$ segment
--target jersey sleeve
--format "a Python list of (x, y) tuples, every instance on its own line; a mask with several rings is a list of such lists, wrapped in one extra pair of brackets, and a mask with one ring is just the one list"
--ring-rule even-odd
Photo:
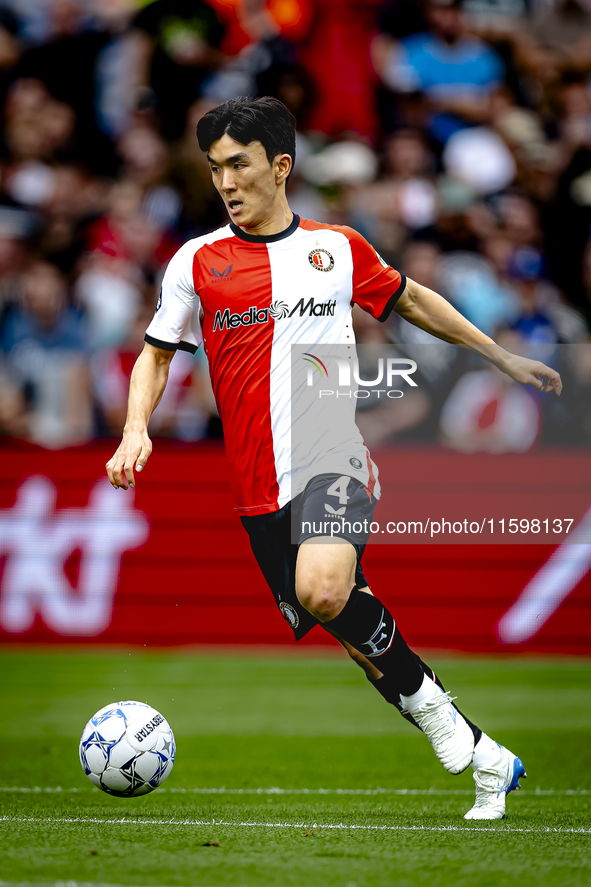
[(195, 354), (202, 341), (196, 337), (191, 328), (192, 315), (199, 309), (199, 300), (194, 288), (193, 273), (193, 262), (196, 250), (195, 241), (188, 241), (172, 258), (165, 272), (155, 314), (145, 334), (145, 342), (167, 351), (180, 350)]
[(406, 286), (406, 277), (388, 265), (368, 242), (357, 232), (352, 229), (348, 229), (353, 262), (353, 290), (352, 303), (358, 305), (379, 321), (383, 322), (387, 319), (398, 299), (402, 294)]

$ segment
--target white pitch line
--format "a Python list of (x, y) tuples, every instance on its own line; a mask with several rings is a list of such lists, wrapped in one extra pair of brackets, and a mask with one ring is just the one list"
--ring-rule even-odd
[[(77, 881), (70, 879), (64, 879), (50, 882), (38, 881), (6, 881), (0, 880), (0, 887), (130, 887), (130, 885), (126, 885), (103, 882)], [(166, 887), (166, 885), (152, 885), (152, 887)], [(149, 885), (143, 885), (143, 887), (149, 887)], [(207, 887), (207, 885), (202, 886)], [(214, 885), (209, 886), (214, 887)]]
[(370, 825), (346, 824), (270, 822), (210, 820), (186, 820), (167, 819), (161, 820), (121, 818), (117, 819), (108, 819), (89, 817), (53, 818), (0, 816), (0, 822), (46, 824), (81, 824), (163, 826), (207, 826), (257, 828), (310, 829), (366, 831), (454, 832), (486, 832), (496, 834), (518, 833), (537, 834), (572, 834), (591, 835), (591, 829), (577, 828), (554, 828), (550, 827), (532, 828), (512, 828), (504, 824), (503, 828), (446, 826), (424, 826)]
[[(380, 795), (417, 796), (473, 795), (473, 789), (420, 789), (398, 788), (353, 789), (337, 788), (333, 789), (319, 788), (314, 789), (306, 788), (285, 789), (278, 787), (241, 788), (209, 787), (178, 788), (161, 786), (158, 790), (159, 794), (165, 792), (181, 794), (228, 795), (252, 795), (337, 796), (376, 796)], [(98, 788), (89, 786), (85, 788), (75, 787), (16, 787), (0, 786), (0, 792), (11, 793), (31, 793), (35, 794), (52, 793), (75, 793), (100, 792)], [(590, 790), (583, 789), (571, 790), (542, 789), (538, 787), (528, 790), (526, 786), (522, 793), (528, 797), (537, 796), (585, 796), (591, 794)]]
[[(0, 880), (0, 887), (130, 887), (130, 885), (126, 885), (103, 882), (80, 881), (76, 881), (72, 879), (64, 879), (50, 882), (36, 881), (6, 881)], [(152, 887), (166, 887), (166, 885), (152, 885)], [(143, 887), (149, 887), (149, 885), (143, 885)], [(202, 886), (207, 887), (207, 885)]]

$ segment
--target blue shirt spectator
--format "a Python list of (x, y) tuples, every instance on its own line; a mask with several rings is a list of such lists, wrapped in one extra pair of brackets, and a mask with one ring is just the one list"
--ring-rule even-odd
[(407, 37), (401, 41), (399, 55), (396, 61), (396, 70), (399, 78), (404, 81), (407, 89), (421, 91), (434, 101), (464, 99), (485, 99), (503, 82), (503, 66), (500, 58), (494, 50), (477, 38), (464, 37), (452, 44), (447, 43), (434, 33), (424, 32)]
[(8, 310), (4, 319), (0, 336), (0, 349), (8, 355), (14, 354), (24, 343), (33, 343), (44, 350), (78, 351), (83, 352), (88, 348), (84, 318), (79, 311), (66, 304), (65, 283), (58, 269), (52, 265), (43, 261), (37, 261), (24, 275), (24, 293), (21, 303)]
[(481, 123), (486, 116), (487, 101), (492, 92), (502, 84), (504, 77), (504, 68), (500, 56), (489, 46), (479, 39), (466, 33), (458, 2), (440, 3), (432, 1), (428, 8), (429, 30), (408, 36), (393, 47), (382, 73), (385, 82), (394, 90), (406, 92), (423, 92), (436, 108), (430, 123), (430, 133), (437, 141), (444, 142), (457, 130), (471, 123)]
[(3, 320), (0, 336), (0, 356), (5, 355), (4, 364), (12, 385), (20, 391), (26, 410), (27, 436), (42, 445), (51, 447), (69, 445), (84, 442), (91, 434), (92, 417), (85, 323), (83, 316), (73, 308), (67, 305), (65, 280), (57, 267), (43, 260), (35, 260), (22, 276), (22, 297), (20, 302), (7, 310)]

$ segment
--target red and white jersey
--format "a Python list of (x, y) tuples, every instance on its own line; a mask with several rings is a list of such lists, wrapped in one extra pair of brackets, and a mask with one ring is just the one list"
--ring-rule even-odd
[(157, 310), (144, 338), (148, 343), (166, 350), (196, 351), (200, 341), (191, 330), (191, 319), (196, 309), (201, 311), (203, 341), (230, 462), (235, 508), (239, 515), (253, 515), (277, 511), (299, 493), (309, 478), (328, 471), (354, 476), (379, 498), (377, 472), (354, 421), (354, 400), (348, 428), (331, 429), (316, 427), (307, 444), (306, 473), (298, 472), (297, 485), (293, 484), (291, 440), (292, 409), (291, 360), (292, 345), (319, 343), (324, 355), (330, 347), (354, 346), (351, 309), (354, 303), (384, 322), (406, 286), (405, 277), (384, 262), (362, 236), (351, 228), (317, 223), (294, 216), (291, 225), (281, 233), (269, 236), (252, 236), (233, 224), (185, 243), (171, 260), (165, 274)]

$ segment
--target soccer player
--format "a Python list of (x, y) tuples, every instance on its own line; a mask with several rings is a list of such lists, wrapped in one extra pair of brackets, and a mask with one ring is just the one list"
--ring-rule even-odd
[[(285, 189), (295, 158), (295, 120), (276, 98), (234, 99), (207, 112), (196, 127), (199, 146), (207, 155), (215, 187), (222, 196), (231, 224), (185, 243), (168, 264), (155, 314), (131, 377), (128, 411), (121, 444), (106, 467), (114, 488), (135, 487), (134, 469), (142, 471), (152, 450), (147, 424), (165, 389), (171, 360), (176, 350), (195, 352), (199, 343), (191, 328), (191, 317), (198, 306), (213, 389), (224, 429), (236, 511), (250, 537), (252, 550), (281, 611), (298, 640), (317, 623), (336, 637), (382, 696), (425, 733), (442, 765), (453, 775), (473, 766), (477, 798), (466, 819), (497, 819), (505, 816), (505, 797), (526, 774), (519, 758), (493, 741), (459, 712), (438, 678), (407, 645), (387, 607), (370, 590), (360, 565), (366, 539), (345, 531), (356, 522), (370, 521), (379, 491), (378, 473), (354, 421), (337, 431), (315, 426), (310, 440), (308, 468), (292, 484), (290, 427), (292, 412), (290, 347), (317, 342), (324, 350), (353, 344), (351, 309), (355, 303), (383, 323), (392, 310), (429, 333), (481, 355), (518, 382), (561, 394), (561, 377), (544, 364), (507, 353), (460, 315), (445, 299), (388, 267), (363, 237), (350, 228), (301, 219), (290, 210)], [(327, 513), (327, 499), (332, 512), (348, 515), (338, 540), (314, 532)], [(292, 520), (300, 530), (296, 544), (292, 543)]]

